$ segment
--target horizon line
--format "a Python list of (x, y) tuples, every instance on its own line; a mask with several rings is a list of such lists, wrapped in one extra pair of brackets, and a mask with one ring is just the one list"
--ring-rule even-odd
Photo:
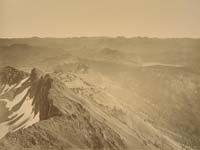
[(82, 36), (64, 36), (66, 37), (62, 36), (64, 37), (52, 36), (35, 36), (19, 37), (0, 37), (0, 39), (30, 39), (34, 38), (43, 39), (62, 39), (77, 38), (121, 38), (130, 39), (137, 38), (146, 39), (144, 38), (149, 39), (200, 39), (200, 37), (177, 37), (179, 36), (175, 37), (164, 37), (148, 36), (100, 36), (102, 35), (96, 36), (84, 36), (80, 35)]

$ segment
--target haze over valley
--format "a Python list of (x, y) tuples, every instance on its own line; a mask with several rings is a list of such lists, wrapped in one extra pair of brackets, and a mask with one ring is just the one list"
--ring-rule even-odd
[(43, 150), (50, 149), (54, 150), (71, 149), (108, 149), (167, 150), (190, 149), (198, 150), (200, 147), (200, 116), (199, 112), (200, 108), (199, 98), (200, 94), (200, 75), (199, 68), (200, 55), (199, 51), (200, 45), (200, 40), (187, 38), (177, 39), (142, 38), (138, 37), (134, 38), (116, 37), (118, 38), (101, 37), (59, 38), (44, 38), (32, 37), (34, 38), (4, 39), (0, 39), (0, 113), (0, 149), (5, 150), (9, 149), (16, 150), (26, 149), (33, 150)]

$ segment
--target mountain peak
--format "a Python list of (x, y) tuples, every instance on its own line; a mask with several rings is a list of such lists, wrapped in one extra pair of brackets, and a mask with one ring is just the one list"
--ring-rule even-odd
[(0, 82), (2, 82), (2, 83), (10, 85), (13, 84), (20, 82), (21, 80), (28, 76), (28, 73), (21, 71), (18, 70), (10, 66), (5, 66), (7, 67), (3, 67), (0, 71)]
[(31, 81), (33, 81), (40, 78), (44, 73), (39, 69), (38, 68), (34, 68), (31, 70), (30, 77)]

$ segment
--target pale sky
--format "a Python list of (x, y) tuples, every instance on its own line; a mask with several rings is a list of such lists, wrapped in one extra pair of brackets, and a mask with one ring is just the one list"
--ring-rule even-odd
[(200, 0), (0, 0), (0, 37), (30, 37), (34, 36), (45, 37), (62, 37), (85, 36), (122, 36), (133, 37), (137, 36), (160, 37), (193, 37), (195, 38), (200, 37)]

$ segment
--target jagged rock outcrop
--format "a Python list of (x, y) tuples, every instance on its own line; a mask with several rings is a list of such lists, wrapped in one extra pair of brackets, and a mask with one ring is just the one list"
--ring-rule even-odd
[(51, 75), (47, 74), (43, 76), (40, 71), (34, 68), (31, 72), (30, 77), (31, 86), (30, 91), (30, 95), (31, 99), (33, 96), (33, 102), (35, 114), (40, 113), (40, 120), (48, 119), (49, 118), (53, 116), (60, 115), (61, 113), (53, 104), (53, 100), (48, 97), (49, 91), (51, 87), (53, 80), (50, 76)]
[[(0, 149), (5, 150), (9, 149), (16, 150), (26, 149), (35, 150), (43, 150), (50, 149), (54, 150), (73, 149), (111, 149), (116, 150), (123, 149), (123, 150), (127, 148), (120, 135), (113, 130), (108, 125), (103, 122), (103, 118), (94, 116), (88, 106), (84, 105), (84, 101), (79, 98), (70, 91), (62, 82), (48, 74), (42, 74), (38, 69), (33, 69), (30, 74), (17, 83), (10, 89), (0, 95), (5, 99), (6, 106), (8, 106), (9, 112), (7, 119), (3, 124), (9, 128), (9, 132), (4, 138), (0, 140)], [(14, 93), (13, 96), (7, 97), (5, 96), (11, 92)], [(27, 103), (32, 105), (23, 105)], [(25, 107), (29, 106), (29, 108)]]

